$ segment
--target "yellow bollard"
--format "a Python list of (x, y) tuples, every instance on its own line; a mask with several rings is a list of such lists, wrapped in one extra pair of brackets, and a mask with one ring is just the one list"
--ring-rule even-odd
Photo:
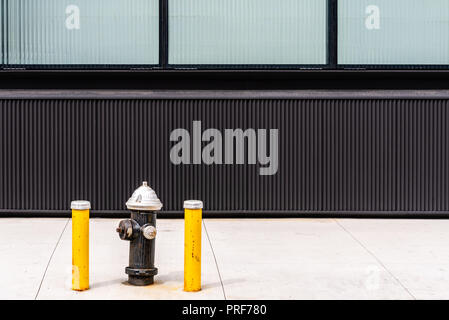
[(90, 201), (74, 201), (71, 203), (72, 215), (72, 290), (81, 291), (89, 289), (89, 217)]
[(185, 237), (184, 274), (184, 291), (193, 292), (201, 290), (201, 241), (202, 219), (202, 211), (203, 205), (202, 201), (194, 200), (189, 200), (184, 202), (185, 214)]

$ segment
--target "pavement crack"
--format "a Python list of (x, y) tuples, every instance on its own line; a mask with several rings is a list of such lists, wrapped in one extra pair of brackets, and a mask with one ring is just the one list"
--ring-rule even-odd
[(217, 270), (223, 292), (224, 300), (227, 300), (225, 292), (224, 286), (219, 268), (216, 256), (213, 248), (209, 234), (206, 227), (205, 221), (203, 218), (203, 224), (205, 231), (213, 256)]
[(50, 264), (54, 254), (57, 248), (66, 229), (69, 223), (70, 219), (69, 217), (66, 222), (62, 231), (52, 252), (47, 264), (37, 292), (34, 300), (37, 300), (37, 298), (39, 294), (44, 280), (48, 270)]
[(336, 219), (333, 220), (341, 227), (341, 228), (369, 254), (373, 257), (392, 278), (406, 291), (413, 300), (416, 300), (416, 298), (402, 283), (383, 263), (375, 254), (371, 251), (358, 239), (347, 229)]

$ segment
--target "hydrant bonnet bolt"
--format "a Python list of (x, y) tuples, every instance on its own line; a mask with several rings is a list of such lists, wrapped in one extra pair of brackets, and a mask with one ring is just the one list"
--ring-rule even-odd
[(154, 190), (149, 187), (145, 180), (140, 188), (136, 189), (125, 205), (131, 212), (131, 218), (121, 221), (117, 229), (121, 239), (130, 241), (130, 245), (129, 266), (124, 270), (128, 275), (128, 282), (132, 285), (142, 286), (154, 283), (154, 277), (158, 272), (154, 265), (156, 228), (156, 212), (162, 208), (162, 203), (158, 198)]

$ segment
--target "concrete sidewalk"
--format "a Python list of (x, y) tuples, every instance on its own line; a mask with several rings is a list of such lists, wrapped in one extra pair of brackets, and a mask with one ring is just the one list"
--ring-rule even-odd
[(297, 219), (205, 219), (203, 226), (202, 276), (203, 290), (196, 293), (183, 293), (183, 220), (169, 220), (159, 219), (155, 261), (159, 271), (155, 284), (147, 287), (135, 287), (127, 285), (124, 270), (128, 262), (128, 242), (121, 241), (115, 231), (119, 219), (91, 219), (91, 275), (91, 289), (84, 292), (71, 292), (71, 219), (0, 219), (0, 299), (449, 299), (449, 220)]

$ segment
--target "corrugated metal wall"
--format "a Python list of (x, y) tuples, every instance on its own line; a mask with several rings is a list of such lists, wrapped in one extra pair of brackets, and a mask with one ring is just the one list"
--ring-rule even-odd
[[(148, 180), (161, 199), (166, 212), (181, 212), (183, 200), (193, 198), (203, 199), (207, 212), (212, 214), (225, 213), (234, 215), (256, 213), (291, 214), (384, 214), (449, 213), (449, 100), (439, 99), (316, 99), (148, 99), (47, 99), (0, 100), (0, 215), (24, 213), (47, 214), (66, 213), (72, 199), (90, 199), (95, 214), (112, 215), (123, 213), (125, 201), (142, 180)], [(279, 168), (277, 174), (270, 176), (259, 176), (259, 165), (175, 165), (170, 162), (170, 132), (177, 128), (191, 129), (193, 120), (201, 120), (203, 128), (279, 129)]]

